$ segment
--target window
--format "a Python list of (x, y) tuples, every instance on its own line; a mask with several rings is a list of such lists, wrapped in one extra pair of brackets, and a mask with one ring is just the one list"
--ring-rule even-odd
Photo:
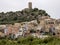
[(54, 24), (54, 22), (49, 22), (49, 24)]
[(4, 29), (1, 29), (0, 32), (4, 33)]
[(31, 28), (30, 33), (36, 33), (36, 32), (33, 28), (32, 30)]

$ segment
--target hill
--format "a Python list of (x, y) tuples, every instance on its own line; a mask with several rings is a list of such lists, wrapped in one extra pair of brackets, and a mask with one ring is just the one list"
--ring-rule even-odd
[(0, 24), (10, 24), (11, 23), (12, 24), (18, 22), (18, 23), (28, 21), (36, 20), (42, 16), (49, 16), (50, 17), (50, 15), (48, 15), (48, 12), (47, 14), (45, 10), (40, 10), (37, 8), (31, 9), (25, 8), (27, 9), (24, 9), (21, 11), (12, 12), (12, 11), (4, 13), (5, 12), (1, 12), (0, 15)]

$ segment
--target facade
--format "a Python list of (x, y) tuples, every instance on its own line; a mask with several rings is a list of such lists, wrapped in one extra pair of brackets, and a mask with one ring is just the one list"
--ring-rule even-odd
[(4, 37), (5, 33), (4, 30), (6, 27), (6, 25), (0, 25), (0, 37)]

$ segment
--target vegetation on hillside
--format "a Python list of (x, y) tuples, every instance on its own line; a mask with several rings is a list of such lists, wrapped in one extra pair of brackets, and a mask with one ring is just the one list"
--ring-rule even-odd
[(40, 16), (50, 16), (45, 12), (47, 11), (41, 10), (37, 9), (39, 8), (35, 8), (30, 10), (29, 9), (25, 9), (21, 11), (12, 12), (12, 11), (4, 13), (5, 12), (1, 12), (0, 15), (0, 24), (6, 24), (13, 23), (11, 24), (18, 22), (22, 22), (34, 20), (38, 19)]
[(13, 40), (9, 38), (6, 38), (6, 37), (2, 39), (0, 39), (0, 45), (60, 45), (60, 39), (59, 38), (51, 37), (43, 39), (38, 38), (34, 38), (31, 36), (27, 36), (26, 38), (22, 37), (21, 37), (17, 39), (13, 39)]

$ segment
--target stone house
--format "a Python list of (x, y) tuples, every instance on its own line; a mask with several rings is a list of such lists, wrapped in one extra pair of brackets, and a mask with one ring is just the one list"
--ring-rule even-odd
[(5, 33), (4, 28), (5, 30), (6, 25), (0, 25), (0, 35), (2, 38), (5, 34), (3, 33)]
[(19, 31), (19, 27), (15, 25), (9, 24), (5, 26), (7, 27), (4, 28), (4, 33), (7, 37), (8, 36), (12, 34), (14, 34), (16, 36), (17, 35)]
[(55, 27), (56, 31), (54, 32), (56, 32), (56, 36), (59, 37), (60, 37), (60, 25), (59, 25)]
[(56, 29), (54, 29), (56, 25), (56, 19), (53, 19), (48, 16), (43, 16), (39, 19), (40, 23), (38, 25), (40, 26), (41, 30), (43, 30), (45, 32), (49, 32), (50, 28), (54, 30)]

